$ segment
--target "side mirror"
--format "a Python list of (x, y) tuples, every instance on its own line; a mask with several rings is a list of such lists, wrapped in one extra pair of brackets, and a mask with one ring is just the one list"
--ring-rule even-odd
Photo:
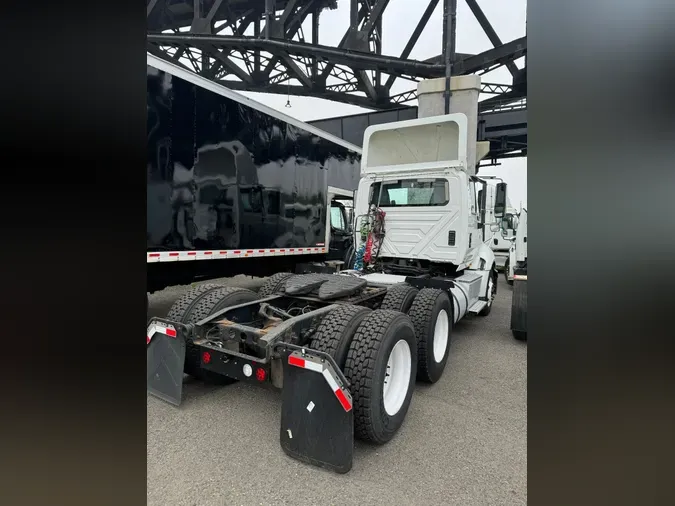
[(504, 217), (506, 210), (506, 193), (507, 183), (498, 183), (496, 186), (496, 191), (494, 209), (494, 214), (495, 218), (500, 219)]
[(515, 239), (515, 232), (517, 228), (517, 217), (510, 213), (506, 213), (502, 218), (500, 224), (501, 234), (504, 239), (511, 240)]
[(502, 228), (499, 224), (493, 223), (491, 224), (490, 225), (490, 231), (494, 233), (494, 232), (498, 232), (503, 229)]

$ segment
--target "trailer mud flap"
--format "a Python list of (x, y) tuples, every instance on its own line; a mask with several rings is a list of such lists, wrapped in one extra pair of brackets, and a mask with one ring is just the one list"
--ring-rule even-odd
[(332, 359), (323, 353), (317, 353), (307, 350), (305, 354), (299, 351), (287, 352), (283, 355), (284, 363), (280, 441), (282, 448), (288, 455), (301, 461), (341, 473), (346, 473), (352, 468), (353, 450), (353, 419), (352, 398), (346, 386), (346, 382)]
[(165, 321), (153, 319), (148, 326), (147, 335), (147, 391), (157, 397), (176, 406), (180, 405), (182, 397), (182, 388), (186, 347), (184, 334), (179, 325)]

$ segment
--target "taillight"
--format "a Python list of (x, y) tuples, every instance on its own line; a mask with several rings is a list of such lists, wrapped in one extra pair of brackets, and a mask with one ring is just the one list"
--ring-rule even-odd
[(261, 382), (266, 380), (266, 371), (262, 368), (257, 368), (256, 373), (256, 379)]
[(205, 364), (209, 364), (211, 360), (211, 356), (209, 352), (203, 352), (202, 357), (202, 362)]

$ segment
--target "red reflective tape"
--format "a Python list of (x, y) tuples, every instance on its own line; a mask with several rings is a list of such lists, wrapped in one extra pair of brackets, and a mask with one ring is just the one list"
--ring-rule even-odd
[(298, 251), (301, 252), (303, 251), (303, 248), (298, 248)]
[(206, 251), (205, 253), (204, 251), (204, 255), (210, 255), (214, 252), (210, 251)]
[(187, 252), (188, 256), (195, 256), (196, 254), (196, 252), (188, 252), (188, 254)]
[(292, 248), (288, 250), (291, 252), (294, 252), (294, 249)]
[(274, 249), (269, 250), (269, 251), (273, 253), (277, 250)]
[(174, 257), (174, 256), (178, 256), (180, 254), (177, 252), (176, 252), (169, 253), (169, 256)]
[(247, 250), (246, 253), (251, 254), (255, 252), (252, 250)]
[(151, 337), (150, 336), (146, 336), (147, 338), (146, 345), (150, 343), (151, 339)]
[(161, 255), (158, 253), (152, 253), (148, 255), (151, 257), (158, 257)]
[(352, 405), (351, 404), (341, 389), (336, 389), (335, 394), (344, 409), (348, 412), (352, 409)]
[(257, 251), (260, 253), (265, 253), (265, 250), (261, 250), (263, 249)]
[(176, 334), (176, 330), (167, 328), (165, 328), (165, 334), (170, 337), (176, 337), (177, 333)]
[(305, 368), (305, 360), (291, 355), (288, 361), (289, 365), (293, 365), (301, 368)]
[(220, 251), (220, 254), (225, 255), (223, 254), (227, 254), (227, 252), (225, 251)]
[(278, 251), (282, 252), (285, 252), (285, 249), (281, 249)]
[(240, 254), (241, 252), (240, 250), (236, 250), (232, 252), (235, 254)]

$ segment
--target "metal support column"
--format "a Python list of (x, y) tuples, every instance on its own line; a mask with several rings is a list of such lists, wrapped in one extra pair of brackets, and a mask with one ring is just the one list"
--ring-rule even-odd
[(455, 58), (456, 22), (457, 0), (444, 0), (444, 16), (443, 46), (445, 69), (445, 114), (449, 114), (450, 110), (450, 103), (451, 91), (450, 86), (452, 70), (452, 63)]

